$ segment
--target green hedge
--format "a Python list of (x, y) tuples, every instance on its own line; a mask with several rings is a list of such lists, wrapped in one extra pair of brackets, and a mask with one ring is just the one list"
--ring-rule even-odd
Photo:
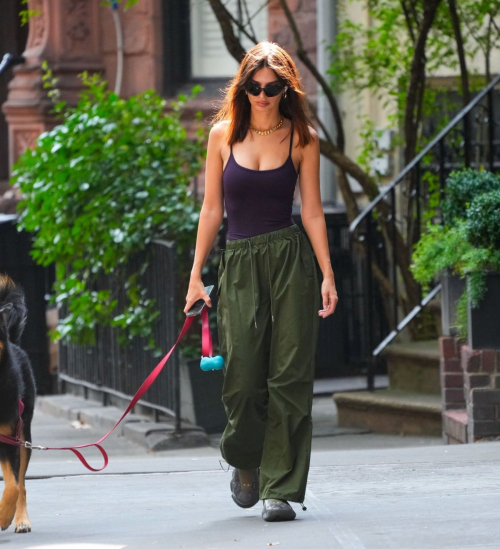
[(500, 190), (494, 190), (480, 194), (474, 198), (467, 212), (467, 236), (470, 243), (475, 246), (493, 249), (500, 249)]
[(473, 200), (480, 194), (495, 190), (500, 190), (500, 176), (494, 173), (484, 170), (479, 171), (471, 168), (467, 168), (462, 170), (452, 172), (447, 178), (445, 190), (445, 196), (442, 205), (442, 211), (445, 224), (452, 225), (455, 218), (465, 219), (469, 208)]

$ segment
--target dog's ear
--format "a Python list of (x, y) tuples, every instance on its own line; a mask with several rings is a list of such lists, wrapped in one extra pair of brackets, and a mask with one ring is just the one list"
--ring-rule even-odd
[(7, 303), (1, 306), (0, 307), (0, 317), (3, 325), (7, 326), (8, 324), (8, 320), (10, 315), (10, 311), (14, 308), (13, 307), (12, 303)]

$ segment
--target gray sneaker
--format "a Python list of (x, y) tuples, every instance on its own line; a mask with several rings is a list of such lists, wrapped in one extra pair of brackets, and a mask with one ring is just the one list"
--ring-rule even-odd
[(291, 520), (295, 519), (296, 515), (295, 511), (291, 507), (288, 502), (282, 500), (276, 499), (263, 499), (263, 505), (262, 518), (266, 521), (282, 521)]
[(239, 506), (243, 508), (249, 508), (254, 506), (259, 500), (259, 469), (255, 469), (254, 472), (252, 483), (250, 490), (242, 490), (238, 469), (236, 467), (233, 471), (232, 477), (230, 485), (233, 501)]

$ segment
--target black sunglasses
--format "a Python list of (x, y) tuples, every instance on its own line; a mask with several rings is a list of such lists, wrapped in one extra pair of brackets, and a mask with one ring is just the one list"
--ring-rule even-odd
[(282, 84), (273, 84), (262, 87), (256, 84), (250, 83), (245, 86), (245, 90), (252, 95), (256, 96), (260, 95), (262, 89), (267, 97), (274, 97), (278, 95), (285, 86)]

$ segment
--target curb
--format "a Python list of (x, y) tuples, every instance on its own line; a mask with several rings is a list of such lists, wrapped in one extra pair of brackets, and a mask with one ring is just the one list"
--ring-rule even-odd
[[(210, 445), (210, 439), (203, 428), (181, 420), (181, 433), (175, 433), (175, 427), (173, 422), (153, 422), (146, 416), (130, 412), (116, 428), (114, 432), (151, 451), (190, 448)], [(37, 396), (36, 407), (44, 413), (74, 421), (79, 421), (110, 431), (125, 411), (114, 406), (104, 406), (96, 401), (88, 400), (74, 395), (65, 394), (61, 395)]]

